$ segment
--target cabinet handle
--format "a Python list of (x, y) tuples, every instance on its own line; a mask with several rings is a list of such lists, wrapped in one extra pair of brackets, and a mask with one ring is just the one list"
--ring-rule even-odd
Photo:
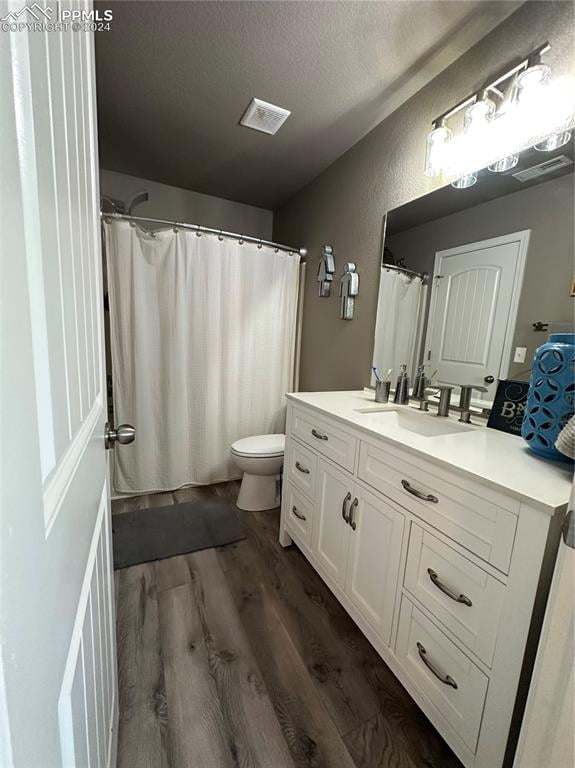
[(297, 510), (296, 506), (292, 506), (292, 513), (299, 519), (303, 521), (306, 521), (306, 516), (302, 514)]
[(465, 595), (461, 594), (458, 595), (446, 586), (440, 581), (436, 572), (428, 567), (427, 572), (432, 583), (441, 591), (453, 600), (471, 607), (473, 602)]
[(438, 503), (438, 498), (431, 494), (425, 494), (410, 485), (409, 481), (402, 479), (401, 483), (404, 489), (413, 495), (422, 500), (428, 501), (434, 503)]
[(311, 433), (316, 439), (327, 441), (328, 440), (328, 436), (319, 432), (319, 431), (314, 428), (312, 428)]
[(349, 516), (348, 520), (351, 527), (354, 532), (357, 527), (357, 525), (354, 519), (354, 511), (356, 507), (357, 509), (358, 503), (358, 499), (355, 497), (350, 507)]
[(302, 466), (300, 462), (296, 460), (295, 465), (296, 469), (305, 474), (309, 474), (310, 470), (307, 468)]
[(420, 658), (430, 671), (443, 683), (456, 689), (459, 689), (457, 684), (450, 675), (444, 675), (439, 672), (426, 656), (427, 652), (424, 646), (419, 642), (417, 642), (417, 647)]
[(348, 501), (350, 501), (352, 497), (350, 492), (348, 492), (345, 497), (342, 504), (342, 516), (345, 522), (349, 524), (349, 515), (348, 517), (346, 506)]

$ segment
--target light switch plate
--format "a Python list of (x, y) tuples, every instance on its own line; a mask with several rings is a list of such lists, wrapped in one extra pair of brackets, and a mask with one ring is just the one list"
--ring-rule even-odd
[(527, 348), (525, 347), (516, 347), (513, 361), (516, 363), (524, 363), (526, 358)]

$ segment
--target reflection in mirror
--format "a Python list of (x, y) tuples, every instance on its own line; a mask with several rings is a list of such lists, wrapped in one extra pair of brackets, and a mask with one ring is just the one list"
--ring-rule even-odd
[[(573, 142), (551, 156), (533, 150), (522, 155), (520, 164), (504, 175), (481, 171), (476, 186), (462, 190), (448, 186), (387, 213), (374, 347), (374, 367), (384, 375), (391, 369), (392, 387), (402, 364), (407, 364), (412, 380), (421, 364), (434, 384), (471, 385), (485, 389), (473, 395), (491, 403), (500, 379), (529, 380), (534, 351), (554, 332), (573, 332), (574, 229)], [(530, 174), (521, 172), (543, 163), (544, 167)]]

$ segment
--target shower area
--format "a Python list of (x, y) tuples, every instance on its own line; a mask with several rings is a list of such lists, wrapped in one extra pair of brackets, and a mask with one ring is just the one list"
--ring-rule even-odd
[(101, 214), (107, 289), (111, 409), (114, 424), (129, 423), (136, 428), (136, 441), (112, 453), (113, 496), (133, 495), (175, 490), (187, 486), (206, 485), (239, 478), (241, 473), (230, 457), (231, 443), (247, 436), (284, 432), (285, 393), (297, 387), (299, 322), (305, 251), (248, 236), (191, 224), (134, 216), (128, 203), (121, 212), (108, 203)]

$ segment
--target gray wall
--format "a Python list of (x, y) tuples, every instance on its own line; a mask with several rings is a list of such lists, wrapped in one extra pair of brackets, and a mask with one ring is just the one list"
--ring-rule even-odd
[(149, 200), (137, 206), (133, 211), (134, 215), (149, 216), (197, 224), (268, 239), (272, 239), (273, 211), (151, 181), (112, 171), (100, 169), (100, 190), (102, 194), (126, 201), (135, 193), (145, 190), (149, 191)]
[(533, 332), (532, 324), (537, 321), (573, 322), (573, 300), (569, 295), (574, 273), (574, 201), (573, 174), (566, 174), (558, 179), (543, 183), (402, 232), (388, 238), (386, 242), (396, 259), (402, 257), (411, 268), (432, 274), (436, 252), (442, 250), (527, 229), (531, 231), (513, 346), (527, 346), (526, 362), (522, 364), (511, 363), (509, 377), (528, 380), (529, 373), (520, 374), (530, 368), (534, 350), (546, 340), (546, 334)]
[[(527, 2), (526, 4), (379, 125), (274, 214), (274, 239), (301, 244), (309, 249), (304, 311), (300, 386), (302, 390), (356, 389), (369, 383), (379, 274), (382, 217), (385, 212), (431, 191), (437, 184), (423, 175), (425, 139), (432, 119), (481, 85), (492, 75), (546, 40), (550, 40), (553, 49), (544, 57), (558, 75), (575, 70), (572, 36), (574, 14), (572, 2)], [(356, 318), (351, 322), (339, 320), (337, 286), (330, 299), (319, 299), (315, 282), (317, 262), (324, 242), (334, 245), (338, 276), (345, 261), (356, 261), (360, 277), (360, 295), (356, 303)]]

